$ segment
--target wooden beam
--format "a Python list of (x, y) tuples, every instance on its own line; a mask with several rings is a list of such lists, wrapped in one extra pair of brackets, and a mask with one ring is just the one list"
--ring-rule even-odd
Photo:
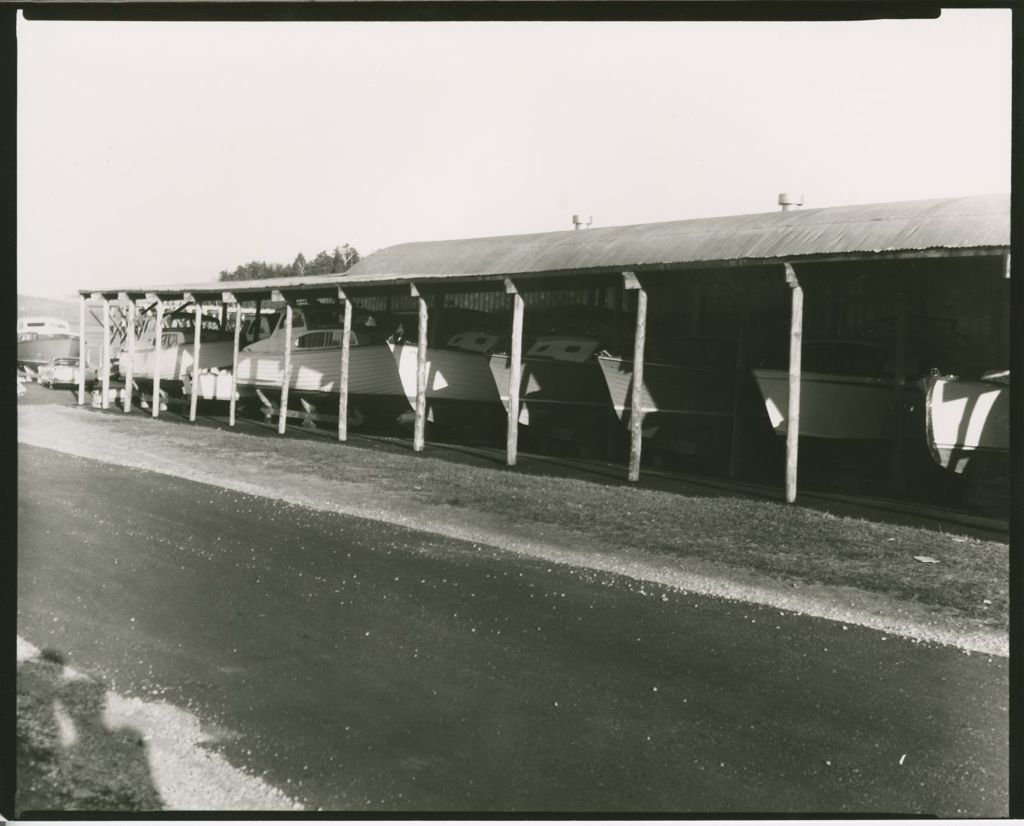
[(286, 429), (286, 416), (291, 368), (291, 358), (293, 313), (291, 303), (285, 305), (285, 343), (281, 389), (280, 407), (278, 427), (278, 434), (283, 435)]
[(133, 377), (136, 342), (136, 334), (135, 330), (136, 320), (136, 305), (134, 299), (129, 299), (127, 313), (127, 363), (124, 375), (125, 377), (124, 412), (130, 414), (132, 405), (134, 384)]
[(234, 339), (232, 359), (232, 376), (231, 391), (229, 403), (229, 427), (234, 427), (236, 419), (237, 389), (238, 362), (240, 342), (240, 335), (242, 323), (242, 308), (240, 303), (235, 302), (235, 320)]
[(160, 385), (162, 342), (162, 329), (164, 305), (162, 300), (156, 300), (155, 341), (153, 369), (152, 394), (151, 400), (152, 406), (152, 418), (158, 418), (160, 407)]
[(79, 308), (79, 330), (80, 334), (79, 351), (79, 368), (78, 405), (82, 407), (85, 403), (85, 373), (87, 365), (86, 351), (86, 303), (87, 299), (84, 295), (80, 295)]
[[(524, 314), (524, 300), (521, 293), (514, 291), (512, 295), (513, 301), (513, 313), (510, 354), (510, 367), (508, 395), (507, 444), (507, 465), (511, 467), (517, 464), (518, 431), (522, 369), (522, 345)], [(511, 282), (506, 282), (506, 290), (511, 286)]]
[(348, 399), (352, 317), (352, 304), (347, 299), (344, 304), (343, 331), (339, 385), (338, 441), (343, 442), (347, 441)]
[(1011, 254), (1007, 253), (1004, 257), (1004, 277), (1008, 279), (1011, 278)]
[(108, 405), (110, 364), (110, 322), (109, 301), (104, 297), (102, 307), (102, 314), (103, 334), (101, 362), (102, 375), (101, 376), (101, 390), (102, 394), (101, 405), (101, 409), (107, 409)]
[(647, 290), (639, 286), (626, 289), (635, 289), (637, 297), (636, 323), (634, 344), (632, 390), (630, 422), (630, 451), (628, 471), (628, 481), (633, 482), (639, 481), (642, 441), (644, 351), (646, 338), (647, 298)]
[(411, 283), (410, 287), (418, 302), (417, 374), (417, 389), (415, 403), (414, 438), (413, 448), (416, 453), (424, 451), (425, 441), (426, 402), (427, 384), (427, 366), (426, 357), (427, 353), (428, 317), (428, 311), (426, 299), (416, 289), (415, 285)]
[(200, 357), (202, 315), (202, 309), (200, 301), (195, 301), (194, 308), (194, 337), (193, 358), (189, 421), (194, 422), (196, 418), (198, 396), (199, 392)]
[(799, 283), (794, 268), (788, 263), (784, 265), (786, 282), (791, 290), (791, 305), (789, 371), (788, 377), (789, 391), (787, 419), (785, 488), (785, 501), (793, 504), (797, 495), (797, 481), (800, 411), (801, 369), (803, 314), (803, 290)]

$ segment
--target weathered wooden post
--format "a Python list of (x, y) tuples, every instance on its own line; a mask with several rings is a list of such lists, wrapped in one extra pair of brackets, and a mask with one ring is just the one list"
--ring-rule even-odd
[(524, 299), (512, 280), (505, 277), (505, 291), (513, 297), (513, 312), (510, 354), (510, 368), (508, 392), (507, 449), (507, 465), (511, 467), (517, 464), (518, 431), (522, 369), (522, 344), (524, 313)]
[(127, 293), (122, 293), (120, 297), (128, 302), (126, 329), (127, 345), (127, 362), (124, 372), (125, 380), (124, 413), (131, 413), (133, 397), (133, 378), (136, 337), (135, 333), (136, 317), (136, 309), (135, 300), (129, 297)]
[(286, 430), (286, 418), (291, 367), (291, 358), (293, 313), (291, 303), (287, 302), (285, 308), (285, 345), (281, 386), (278, 432), (282, 436)]
[(155, 341), (153, 371), (152, 394), (151, 402), (153, 418), (158, 418), (160, 409), (160, 387), (162, 342), (163, 302), (158, 296), (156, 302), (155, 331)]
[(802, 340), (803, 312), (803, 291), (792, 265), (785, 263), (785, 280), (791, 291), (791, 309), (787, 423), (786, 452), (785, 502), (792, 503), (796, 500), (797, 492), (798, 449), (799, 443)]
[(339, 386), (338, 441), (343, 442), (347, 441), (348, 398), (352, 316), (352, 304), (339, 286), (338, 291), (338, 300), (344, 300), (344, 308)]
[(634, 344), (632, 389), (630, 415), (630, 452), (628, 470), (628, 481), (633, 482), (639, 481), (642, 446), (643, 392), (644, 354), (646, 337), (647, 293), (634, 272), (623, 272), (624, 289), (637, 292), (636, 322)]
[(200, 358), (202, 315), (201, 301), (193, 297), (194, 305), (194, 340), (192, 374), (189, 421), (194, 422), (196, 418), (198, 396), (199, 392)]
[(232, 359), (232, 378), (229, 405), (229, 427), (234, 427), (236, 418), (237, 390), (238, 361), (242, 320), (242, 309), (241, 304), (231, 293), (225, 293), (223, 300), (235, 302), (235, 317), (234, 340)]
[(110, 370), (110, 324), (109, 301), (104, 295), (102, 307), (102, 317), (103, 337), (101, 353), (101, 390), (102, 394), (101, 409), (107, 409), (108, 405)]
[(427, 364), (426, 360), (428, 327), (428, 311), (426, 298), (420, 293), (415, 284), (410, 284), (411, 294), (418, 299), (417, 375), (413, 448), (416, 453), (424, 451), (425, 441), (426, 402), (427, 384)]
[(85, 403), (85, 390), (86, 352), (86, 297), (80, 294), (79, 311), (79, 329), (80, 333), (79, 352), (79, 371), (78, 394), (78, 405), (82, 407)]

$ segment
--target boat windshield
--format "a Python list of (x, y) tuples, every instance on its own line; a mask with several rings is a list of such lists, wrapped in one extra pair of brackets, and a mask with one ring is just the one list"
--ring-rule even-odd
[[(313, 305), (305, 307), (295, 314), (294, 327), (301, 326), (301, 319), (305, 318), (305, 327), (310, 330), (335, 329), (343, 327), (344, 323), (344, 304), (331, 304), (329, 305)], [(352, 322), (353, 326), (359, 326), (372, 327), (376, 326), (376, 320), (369, 312), (354, 307)]]

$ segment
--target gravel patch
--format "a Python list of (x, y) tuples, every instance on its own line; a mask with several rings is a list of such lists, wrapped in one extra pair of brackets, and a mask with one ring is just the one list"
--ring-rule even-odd
[(26, 811), (80, 811), (139, 812), (165, 810), (298, 810), (302, 807), (277, 789), (231, 765), (225, 758), (202, 747), (209, 739), (196, 716), (171, 704), (122, 696), (63, 663), (51, 652), (43, 652), (19, 636), (17, 642), (17, 816)]

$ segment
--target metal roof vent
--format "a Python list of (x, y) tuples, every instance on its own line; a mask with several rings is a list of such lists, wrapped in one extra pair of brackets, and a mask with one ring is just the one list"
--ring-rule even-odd
[(778, 203), (783, 211), (789, 211), (794, 209), (798, 209), (803, 205), (804, 197), (802, 193), (798, 195), (794, 195), (787, 193), (780, 193), (778, 196)]
[(590, 215), (585, 216), (578, 214), (572, 214), (572, 220), (575, 231), (591, 225), (592, 221), (592, 216)]

